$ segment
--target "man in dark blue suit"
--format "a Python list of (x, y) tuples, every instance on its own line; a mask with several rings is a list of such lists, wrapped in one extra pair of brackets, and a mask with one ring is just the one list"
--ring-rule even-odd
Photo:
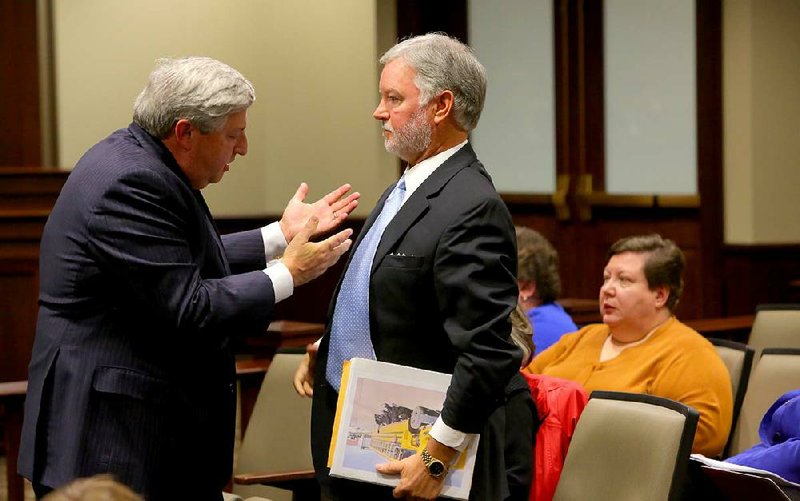
[(320, 275), (349, 248), (351, 230), (344, 230), (316, 244), (308, 238), (336, 227), (357, 206), (358, 193), (350, 194), (346, 184), (312, 205), (303, 202), (309, 188), (303, 183), (287, 206), (280, 221), (263, 228), (219, 237), (200, 190), (220, 180), (236, 156), (247, 154), (246, 113), (256, 97), (252, 85), (237, 70), (211, 58), (161, 59), (134, 105), (133, 123), (95, 145), (78, 162), (63, 188), (44, 229), (41, 244), (39, 313), (32, 357), (18, 472), (32, 481), (38, 497), (76, 478), (109, 472), (151, 501), (185, 499), (219, 499), (232, 470), (235, 411), (235, 370), (230, 338), (266, 329), (275, 303), (291, 295), (294, 288)]
[[(442, 34), (430, 34), (406, 39), (390, 49), (381, 57), (380, 101), (373, 115), (382, 125), (386, 149), (409, 164), (400, 181), (387, 189), (368, 218), (351, 254), (330, 309), (331, 319), (318, 348), (312, 347), (294, 379), (298, 393), (313, 395), (311, 433), (313, 459), (323, 492), (332, 499), (434, 499), (441, 493), (449, 463), (480, 434), (470, 500), (527, 500), (531, 478), (533, 409), (527, 385), (519, 374), (521, 354), (510, 339), (510, 315), (517, 303), (515, 234), (509, 213), (467, 138), (479, 121), (486, 90), (485, 70), (467, 46)], [(441, 414), (432, 426), (426, 447), (420, 454), (379, 466), (379, 473), (399, 476), (399, 485), (394, 489), (329, 477), (326, 465), (343, 361), (356, 356), (453, 374)]]

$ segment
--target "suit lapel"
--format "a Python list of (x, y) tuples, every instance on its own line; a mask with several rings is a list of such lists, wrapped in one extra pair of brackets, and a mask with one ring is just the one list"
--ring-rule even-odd
[(454, 175), (477, 160), (476, 156), (470, 144), (468, 143), (436, 169), (415, 191), (408, 199), (386, 228), (379, 244), (372, 264), (371, 273), (375, 271), (388, 253), (414, 224), (427, 212), (433, 199), (434, 200)]

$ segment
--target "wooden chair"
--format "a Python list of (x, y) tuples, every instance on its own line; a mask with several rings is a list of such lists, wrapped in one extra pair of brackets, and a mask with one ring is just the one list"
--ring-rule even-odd
[(754, 362), (759, 363), (761, 351), (765, 348), (777, 347), (786, 348), (800, 348), (800, 304), (762, 304), (757, 306), (755, 318), (747, 344), (755, 350)]
[(732, 341), (714, 338), (707, 338), (713, 345), (728, 369), (731, 379), (733, 402), (733, 415), (731, 429), (726, 447), (722, 455), (727, 456), (727, 450), (730, 445), (731, 439), (735, 430), (743, 400), (748, 386), (754, 353), (754, 349), (745, 344)]
[(738, 422), (729, 445), (729, 454), (734, 455), (744, 451), (760, 442), (759, 429), (761, 420), (771, 404), (780, 396), (788, 391), (800, 388), (800, 348), (765, 348), (762, 352), (761, 358), (754, 368), (743, 401)]
[(563, 470), (553, 500), (566, 501), (590, 499), (596, 501), (638, 500), (647, 501), (680, 499), (683, 493), (687, 465), (699, 415), (695, 410), (683, 404), (664, 398), (649, 395), (618, 392), (594, 391), (580, 417), (568, 450)]

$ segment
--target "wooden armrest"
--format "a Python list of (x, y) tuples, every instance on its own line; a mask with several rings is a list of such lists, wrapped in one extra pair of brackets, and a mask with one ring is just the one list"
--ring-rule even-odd
[(14, 397), (25, 396), (27, 391), (28, 381), (15, 381), (13, 382), (6, 382), (0, 383), (0, 397)]
[(314, 342), (321, 337), (324, 332), (325, 325), (320, 323), (315, 323), (286, 320), (272, 321), (268, 327), (266, 333), (259, 335), (245, 337), (242, 341), (245, 348), (252, 352), (257, 352), (262, 351), (267, 352), (272, 351), (272, 353), (279, 347), (304, 347), (308, 344)]
[(277, 487), (295, 482), (315, 479), (315, 474), (314, 470), (300, 470), (295, 471), (276, 473), (252, 473), (238, 474), (234, 476), (234, 483), (241, 485), (271, 485)]
[(264, 358), (256, 358), (252, 359), (242, 359), (236, 361), (236, 372), (237, 376), (243, 376), (251, 374), (260, 374), (263, 376), (268, 370), (271, 360)]

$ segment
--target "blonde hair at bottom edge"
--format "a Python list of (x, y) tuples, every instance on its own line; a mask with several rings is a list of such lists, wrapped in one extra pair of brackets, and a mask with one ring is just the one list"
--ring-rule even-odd
[(144, 498), (138, 495), (125, 485), (117, 481), (111, 475), (97, 475), (92, 477), (76, 479), (72, 482), (53, 491), (43, 498), (42, 501), (144, 501)]
[(511, 340), (523, 351), (523, 358), (521, 364), (521, 368), (527, 367), (531, 363), (535, 350), (535, 346), (533, 340), (533, 327), (521, 306), (518, 303), (516, 307), (510, 315), (512, 327), (511, 334)]

